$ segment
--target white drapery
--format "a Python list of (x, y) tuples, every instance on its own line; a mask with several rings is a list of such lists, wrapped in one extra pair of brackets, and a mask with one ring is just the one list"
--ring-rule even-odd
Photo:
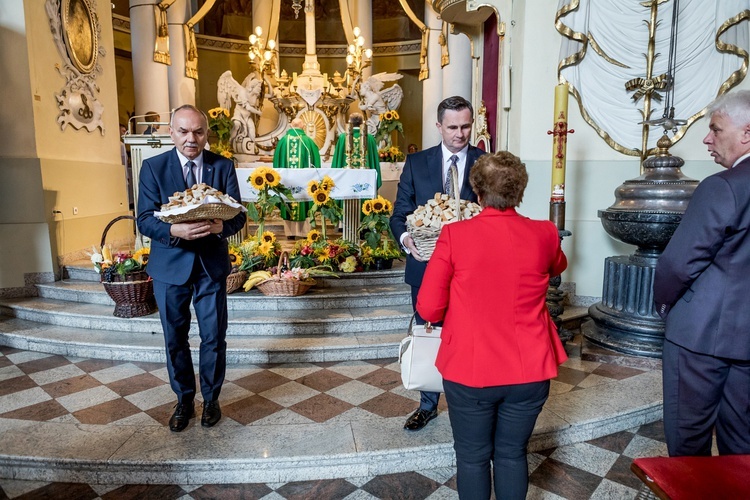
[[(281, 175), (281, 183), (291, 190), (295, 201), (310, 201), (311, 199), (307, 191), (308, 184), (311, 180), (320, 181), (327, 175), (334, 181), (335, 186), (330, 193), (332, 198), (337, 200), (352, 199), (370, 199), (376, 197), (376, 185), (377, 175), (374, 169), (345, 169), (323, 168), (293, 169), (281, 168), (276, 170)], [(238, 179), (242, 201), (253, 201), (257, 200), (258, 191), (251, 187), (247, 179), (256, 168), (237, 168), (236, 171)]]
[[(559, 60), (559, 73), (562, 80), (567, 82), (579, 101), (582, 115), (613, 148), (626, 154), (639, 155), (642, 144), (643, 98), (636, 102), (632, 97), (635, 91), (627, 91), (625, 85), (629, 80), (646, 77), (649, 32), (647, 22), (650, 18), (650, 8), (638, 0), (559, 0), (555, 26), (563, 36)], [(675, 118), (688, 120), (688, 124), (680, 129), (674, 140), (679, 140), (689, 125), (703, 114), (705, 108), (719, 93), (727, 90), (744, 78), (748, 59), (748, 26), (744, 21), (750, 17), (750, 0), (680, 0), (674, 96)], [(673, 5), (672, 0), (659, 4), (658, 13), (659, 24), (655, 34), (655, 59), (652, 78), (667, 73)], [(664, 111), (664, 98), (660, 101), (652, 98), (651, 120), (661, 118)], [(664, 131), (661, 127), (651, 127), (647, 144), (650, 150)]]

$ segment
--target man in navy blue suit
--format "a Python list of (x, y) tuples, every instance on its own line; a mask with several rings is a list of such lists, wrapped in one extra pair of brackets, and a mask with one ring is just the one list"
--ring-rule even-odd
[[(406, 228), (406, 217), (438, 193), (446, 193), (446, 179), (452, 167), (457, 170), (460, 189), (460, 198), (475, 202), (477, 198), (469, 183), (469, 174), (472, 164), (485, 152), (469, 144), (473, 120), (473, 108), (470, 102), (459, 96), (453, 96), (442, 101), (438, 107), (436, 125), (442, 139), (441, 144), (425, 150), (408, 155), (399, 183), (393, 212), (390, 222), (391, 229), (407, 253), (405, 276), (405, 282), (411, 286), (412, 304), (414, 308), (427, 263), (418, 252), (413, 241)], [(437, 416), (439, 393), (421, 392), (420, 405), (417, 411), (407, 419), (404, 428), (413, 431), (420, 430), (431, 420)], [(416, 319), (418, 324), (422, 324), (423, 320), (417, 314)]]
[(719, 454), (750, 454), (750, 308), (748, 304), (748, 277), (750, 273), (750, 128), (750, 91), (738, 91), (721, 96), (708, 107), (710, 117), (709, 132), (703, 141), (716, 162), (726, 169), (703, 180), (696, 189), (680, 224), (657, 264), (654, 285), (654, 296), (658, 313), (667, 320), (663, 356), (664, 426), (670, 456), (710, 455), (715, 429)]
[(206, 115), (192, 105), (184, 105), (173, 112), (169, 130), (176, 148), (142, 162), (140, 173), (138, 204), (138, 229), (152, 240), (148, 271), (154, 282), (154, 291), (164, 333), (170, 384), (179, 399), (168, 425), (172, 431), (179, 432), (186, 428), (194, 413), (196, 383), (188, 339), (191, 317), (189, 306), (193, 302), (201, 340), (199, 364), (200, 386), (204, 402), (201, 423), (205, 427), (211, 427), (221, 419), (221, 412), (218, 400), (226, 371), (226, 348), (227, 310), (226, 279), (230, 271), (227, 238), (240, 230), (247, 220), (244, 211), (226, 222), (218, 219), (171, 224), (159, 220), (152, 214), (169, 201), (169, 196), (202, 182), (238, 200), (240, 193), (233, 163), (229, 160), (205, 150), (208, 128)]

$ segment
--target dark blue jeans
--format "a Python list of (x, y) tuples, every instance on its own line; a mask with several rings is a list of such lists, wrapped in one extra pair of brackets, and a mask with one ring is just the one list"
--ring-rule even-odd
[(525, 499), (528, 487), (527, 446), (536, 421), (549, 394), (550, 382), (546, 381), (523, 384), (475, 388), (444, 380), (444, 386), (454, 440), (457, 466), (457, 487), (460, 500), (486, 500), (490, 498), (491, 490), (490, 461), (494, 466), (494, 487), (496, 499)]

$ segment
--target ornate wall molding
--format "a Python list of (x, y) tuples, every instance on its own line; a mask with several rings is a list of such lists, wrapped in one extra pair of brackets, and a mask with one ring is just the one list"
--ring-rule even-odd
[(57, 122), (63, 131), (69, 125), (78, 130), (85, 129), (89, 132), (93, 132), (98, 128), (104, 135), (104, 124), (102, 120), (103, 106), (98, 99), (100, 89), (95, 80), (103, 71), (98, 59), (107, 53), (101, 45), (101, 29), (96, 12), (95, 0), (46, 0), (45, 7), (49, 20), (52, 36), (62, 60), (62, 65), (56, 64), (56, 69), (67, 82), (59, 94), (55, 94), (59, 111)]

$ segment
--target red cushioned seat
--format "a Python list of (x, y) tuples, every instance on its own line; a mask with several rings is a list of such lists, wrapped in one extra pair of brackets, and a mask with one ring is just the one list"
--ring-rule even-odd
[(750, 455), (727, 455), (707, 457), (660, 457), (635, 459), (630, 469), (662, 499), (681, 500), (730, 499), (750, 499)]

